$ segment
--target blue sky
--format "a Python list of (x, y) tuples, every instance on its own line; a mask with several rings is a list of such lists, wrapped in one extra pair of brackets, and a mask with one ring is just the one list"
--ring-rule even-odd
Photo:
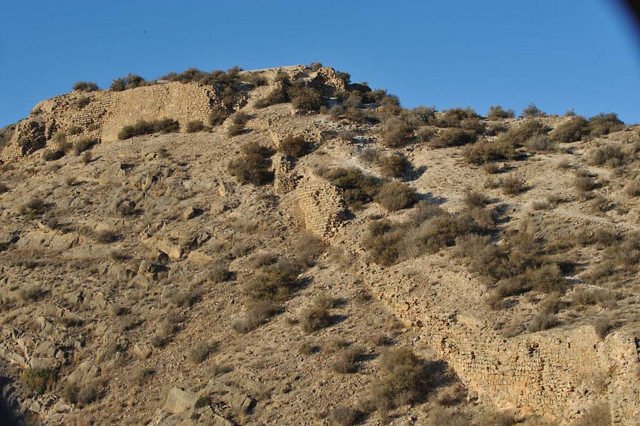
[(234, 65), (252, 69), (317, 61), (351, 73), (353, 82), (366, 81), (374, 88), (384, 88), (399, 96), (404, 106), (434, 105), (439, 109), (468, 105), (485, 114), (489, 106), (498, 104), (519, 111), (531, 102), (547, 112), (561, 114), (574, 107), (577, 113), (589, 116), (601, 112), (617, 112), (626, 123), (640, 122), (640, 42), (632, 24), (615, 0), (538, 0), (534, 2), (461, 0), (383, 1), (187, 1), (129, 1), (125, 2), (37, 1), (24, 2), (6, 1), (0, 8), (0, 120), (0, 127), (24, 117), (39, 100), (69, 91), (75, 80), (90, 80), (107, 89), (113, 79), (134, 72), (148, 79), (194, 66), (203, 70), (226, 69)]

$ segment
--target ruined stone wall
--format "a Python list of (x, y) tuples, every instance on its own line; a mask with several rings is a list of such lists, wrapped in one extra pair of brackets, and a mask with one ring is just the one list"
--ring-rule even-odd
[(116, 140), (118, 133), (123, 126), (134, 123), (139, 120), (153, 120), (167, 118), (178, 120), (183, 128), (189, 121), (199, 120), (206, 124), (212, 107), (220, 102), (216, 88), (195, 83), (186, 83), (170, 82), (131, 89), (119, 92), (103, 91), (84, 93), (76, 91), (39, 102), (33, 110), (31, 116), (18, 124), (16, 131), (9, 143), (2, 153), (2, 160), (9, 161), (27, 155), (42, 147), (59, 131), (67, 131), (73, 126), (80, 127), (81, 133), (66, 137), (70, 142), (83, 137), (93, 137), (105, 142)]
[(596, 333), (593, 326), (583, 326), (571, 329), (554, 329), (507, 339), (499, 335), (488, 323), (454, 308), (447, 311), (439, 306), (438, 295), (444, 292), (459, 299), (461, 308), (465, 306), (465, 296), (461, 290), (439, 288), (428, 298), (414, 291), (404, 283), (393, 285), (382, 281), (371, 283), (375, 294), (386, 303), (404, 320), (420, 327), (424, 341), (450, 364), (468, 388), (490, 398), (500, 408), (516, 408), (522, 411), (549, 415), (558, 420), (569, 422), (598, 402), (610, 403), (613, 425), (637, 425), (640, 418), (640, 399), (638, 343), (634, 338), (617, 332), (610, 334), (603, 341)]
[(313, 176), (307, 176), (299, 182), (297, 189), (298, 204), (304, 216), (304, 220), (306, 229), (318, 236), (322, 238), (330, 237), (336, 233), (342, 225), (346, 212), (345, 203), (337, 189), (327, 181)]

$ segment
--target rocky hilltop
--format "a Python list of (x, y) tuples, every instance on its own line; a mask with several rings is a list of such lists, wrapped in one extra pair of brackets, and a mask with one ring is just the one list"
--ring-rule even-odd
[(639, 309), (640, 229), (640, 126), (623, 124), (615, 114), (550, 116), (530, 105), (520, 118), (498, 106), (483, 117), (471, 109), (402, 108), (397, 97), (350, 81), (349, 75), (318, 64), (252, 71), (202, 72), (194, 69), (149, 82), (132, 75), (116, 80), (109, 91), (81, 82), (69, 93), (38, 103), (27, 118), (0, 131), (0, 366), (4, 399), (19, 423), (50, 424), (232, 425), (236, 424), (635, 425), (640, 417)]

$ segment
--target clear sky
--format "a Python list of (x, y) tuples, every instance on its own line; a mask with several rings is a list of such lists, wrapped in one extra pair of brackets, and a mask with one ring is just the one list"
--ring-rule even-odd
[(75, 80), (90, 80), (107, 89), (113, 79), (134, 72), (148, 79), (194, 66), (207, 71), (235, 66), (253, 69), (318, 61), (350, 73), (354, 82), (367, 81), (372, 88), (384, 88), (400, 97), (404, 107), (435, 105), (439, 109), (469, 105), (484, 115), (492, 104), (519, 111), (532, 101), (545, 112), (562, 114), (569, 109), (588, 116), (601, 112), (617, 112), (626, 123), (640, 122), (640, 42), (632, 24), (615, 0), (520, 0), (324, 1), (164, 1), (4, 1), (0, 9), (0, 127), (24, 117), (39, 100), (69, 91)]

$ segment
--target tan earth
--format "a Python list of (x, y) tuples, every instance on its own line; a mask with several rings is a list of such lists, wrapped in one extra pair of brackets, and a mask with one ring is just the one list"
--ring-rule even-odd
[[(501, 143), (500, 138), (532, 120), (519, 118), (492, 120), (480, 117), (445, 125), (446, 111), (420, 123), (417, 110), (400, 110), (386, 94), (351, 108), (370, 118), (360, 119), (326, 108), (368, 94), (370, 90), (328, 67), (294, 66), (241, 73), (233, 83), (233, 102), (218, 83), (164, 81), (122, 91), (73, 92), (39, 103), (27, 119), (2, 130), (0, 189), (0, 367), (2, 394), (18, 421), (32, 424), (231, 425), (235, 424), (554, 425), (640, 425), (640, 277), (640, 127), (619, 125), (605, 134), (584, 134), (575, 142), (558, 142), (559, 127), (574, 118), (544, 115), (536, 119), (545, 127), (542, 138), (515, 146), (515, 155), (486, 161), (499, 171), (468, 162), (470, 146)], [(382, 177), (381, 163), (367, 159), (375, 151), (378, 159), (395, 152), (411, 162), (401, 178), (388, 178), (415, 190), (419, 203), (396, 210), (385, 208), (379, 187), (373, 199), (354, 204), (350, 193), (330, 174), (338, 168), (356, 168), (368, 176)], [(457, 228), (467, 216), (498, 249), (505, 248), (512, 265), (521, 257), (532, 264), (523, 274), (491, 282), (494, 265), (473, 246)], [(265, 159), (274, 173), (273, 182), (255, 186), (233, 176), (229, 164), (236, 160), (252, 165), (241, 149), (251, 142), (272, 149)], [(320, 93), (325, 106), (317, 112), (296, 101), (259, 105), (283, 85), (283, 74), (292, 82)], [(167, 118), (179, 121), (181, 132), (117, 138), (124, 125)], [(251, 284), (279, 266), (295, 273), (292, 281), (278, 275), (279, 294), (258, 300)], [(373, 253), (372, 223), (387, 218), (397, 238), (377, 242), (378, 248), (400, 250), (390, 263)], [(246, 127), (232, 136), (234, 115), (218, 126), (207, 127), (210, 112), (218, 106), (248, 114)], [(455, 126), (478, 139), (463, 146), (440, 147), (436, 141)], [(434, 233), (414, 217), (438, 205), (437, 219), (454, 218)], [(410, 124), (409, 140), (395, 147), (387, 130), (395, 120)], [(286, 155), (287, 136), (299, 136), (311, 149), (296, 158)], [(205, 123), (203, 131), (187, 133), (188, 121)], [(523, 185), (510, 193), (505, 182), (515, 176)], [(81, 140), (99, 142), (81, 154)], [(469, 191), (486, 198), (473, 207)], [(591, 179), (592, 187), (578, 188), (580, 178)], [(454, 231), (451, 241), (430, 245)], [(401, 196), (396, 186), (387, 197)], [(516, 292), (505, 290), (519, 280)], [(254, 83), (262, 75), (268, 84)]]

